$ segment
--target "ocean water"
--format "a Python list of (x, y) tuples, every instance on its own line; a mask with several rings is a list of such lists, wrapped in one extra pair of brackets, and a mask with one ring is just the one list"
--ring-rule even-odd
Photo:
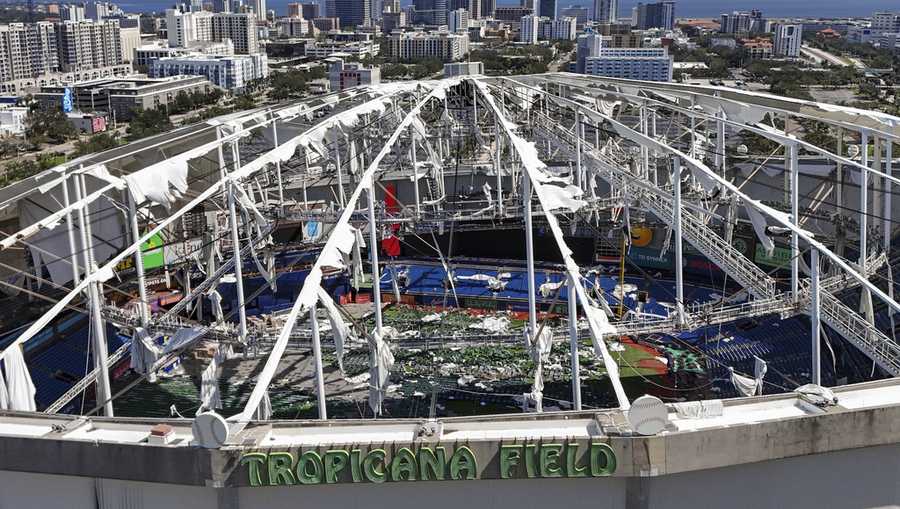
[[(766, 17), (825, 17), (868, 16), (875, 11), (886, 10), (900, 11), (900, 1), (896, 0), (676, 0), (676, 17), (715, 17), (724, 12), (739, 10), (761, 9)], [(118, 3), (124, 10), (135, 12), (161, 11), (173, 5), (176, 0), (149, 0), (143, 1), (128, 0)], [(268, 0), (268, 9), (274, 9), (280, 14), (286, 13), (286, 5), (294, 0)], [(571, 5), (583, 5), (592, 8), (593, 0), (558, 0), (559, 8)], [(620, 16), (627, 16), (638, 0), (620, 0)], [(520, 5), (519, 0), (497, 0), (500, 5)], [(412, 0), (402, 0), (403, 5), (410, 5)], [(319, 0), (323, 5), (325, 0)], [(643, 0), (649, 2), (654, 0)]]

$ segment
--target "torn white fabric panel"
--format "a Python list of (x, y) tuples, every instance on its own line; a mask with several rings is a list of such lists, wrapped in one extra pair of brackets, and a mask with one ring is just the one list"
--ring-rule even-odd
[[(18, 235), (23, 235), (31, 245), (32, 260), (39, 274), (46, 268), (54, 284), (63, 285), (72, 280), (71, 258), (72, 254), (68, 238), (68, 226), (64, 223), (65, 213), (62, 185), (49, 189), (47, 193), (32, 193), (27, 200), (18, 201), (20, 233), (3, 240), (3, 247), (9, 247)], [(102, 262), (117, 253), (123, 244), (123, 216), (102, 193), (113, 191), (114, 187), (91, 178), (85, 180), (89, 195), (79, 203), (88, 203), (86, 219), (90, 221), (93, 238), (94, 255), (97, 262)], [(73, 221), (75, 252), (82, 253), (81, 236), (78, 232), (78, 205), (73, 203), (69, 208)], [(70, 200), (75, 196), (75, 179), (67, 181)], [(79, 273), (84, 274), (83, 262), (79, 259)], [(62, 225), (50, 229), (50, 225), (59, 225), (62, 220)]]
[(352, 339), (353, 334), (351, 329), (344, 321), (336, 304), (330, 295), (320, 286), (318, 292), (319, 302), (324, 306), (330, 322), (335, 344), (335, 352), (339, 368), (342, 373), (344, 372), (343, 361), (345, 350), (345, 344)]
[(7, 396), (9, 401), (9, 409), (17, 411), (36, 411), (35, 395), (36, 391), (22, 353), (22, 347), (18, 345), (14, 345), (8, 349), (4, 360), (5, 364)]
[(370, 366), (369, 395), (369, 406), (376, 415), (380, 412), (381, 408), (389, 381), (390, 371), (394, 364), (394, 358), (389, 346), (378, 334), (377, 331), (373, 331), (368, 339), (370, 351), (375, 362)]
[(145, 329), (138, 327), (134, 329), (130, 346), (130, 368), (140, 374), (148, 374), (161, 356), (161, 350), (154, 342)]
[(210, 363), (201, 374), (201, 386), (200, 394), (201, 406), (198, 410), (198, 413), (204, 410), (222, 409), (222, 404), (218, 380), (218, 371), (220, 364), (224, 359), (224, 353), (220, 353), (223, 347), (219, 346)]
[(166, 354), (179, 350), (190, 344), (200, 336), (206, 333), (206, 329), (199, 327), (184, 327), (178, 329), (175, 333), (164, 346), (163, 353)]
[(766, 254), (770, 257), (773, 255), (775, 246), (773, 240), (767, 235), (767, 222), (764, 216), (754, 206), (745, 204), (745, 209), (752, 224), (755, 232), (758, 238), (765, 250)]
[(2, 369), (0, 369), (0, 410), (9, 410), (9, 397), (4, 375)]
[(338, 223), (332, 230), (329, 237), (329, 240), (323, 248), (318, 259), (324, 267), (344, 268), (345, 257), (349, 257), (353, 249), (353, 245), (356, 239), (355, 229), (348, 223)]
[(540, 285), (538, 292), (543, 298), (548, 298), (555, 294), (557, 290), (566, 284), (566, 280), (561, 280), (555, 283), (548, 281)]
[(223, 322), (224, 316), (222, 305), (222, 296), (218, 291), (214, 289), (207, 293), (209, 299), (211, 304), (213, 314), (217, 322)]
[(679, 418), (688, 419), (701, 419), (715, 417), (719, 417), (723, 414), (724, 408), (722, 400), (717, 399), (715, 400), (705, 400), (676, 403), (672, 404)]
[(254, 413), (252, 418), (255, 420), (260, 420), (265, 421), (270, 419), (272, 415), (272, 406), (268, 390), (266, 390), (261, 400), (259, 405), (256, 409)]
[(736, 390), (742, 395), (746, 397), (753, 396), (757, 390), (757, 382), (754, 378), (745, 377), (736, 373), (733, 368), (728, 367), (731, 378), (731, 380)]
[(586, 205), (585, 201), (578, 199), (582, 192), (578, 187), (570, 185), (564, 187), (548, 184), (539, 184), (534, 187), (536, 193), (540, 195), (542, 206), (546, 207), (547, 211), (553, 212), (561, 210), (572, 212), (576, 212)]
[(767, 372), (767, 363), (763, 360), (757, 356), (754, 356), (754, 372), (755, 380), (757, 387), (757, 394), (762, 396), (763, 390), (763, 380)]
[(146, 201), (163, 206), (167, 209), (188, 190), (187, 177), (189, 166), (189, 161), (207, 155), (215, 146), (205, 145), (189, 150), (125, 176), (129, 191), (137, 204), (142, 204)]

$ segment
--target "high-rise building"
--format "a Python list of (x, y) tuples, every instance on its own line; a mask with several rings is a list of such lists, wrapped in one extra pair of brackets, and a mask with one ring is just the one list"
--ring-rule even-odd
[(519, 36), (519, 42), (530, 44), (537, 44), (538, 38), (539, 23), (540, 19), (537, 15), (531, 15), (523, 16), (521, 20)]
[(447, 20), (448, 3), (447, 0), (413, 0), (412, 19), (412, 24), (437, 25), (447, 25)]
[(56, 34), (54, 24), (48, 22), (27, 23), (13, 23), (6, 25), (0, 25), (0, 82), (31, 78), (59, 71)]
[(572, 17), (576, 18), (577, 25), (579, 28), (584, 27), (588, 20), (589, 14), (588, 8), (578, 5), (574, 6), (571, 6), (561, 9), (560, 16), (563, 17)]
[(642, 46), (643, 42), (643, 32), (639, 31), (633, 30), (630, 24), (609, 23), (602, 23), (594, 26), (594, 30), (603, 37), (603, 47), (614, 48), (637, 48)]
[(118, 20), (84, 21), (79, 22), (67, 21), (56, 25), (57, 46), (60, 68), (64, 72), (97, 68), (118, 65), (123, 63), (120, 29)]
[(481, 18), (493, 18), (496, 7), (496, 0), (481, 0)]
[(577, 35), (577, 19), (570, 17), (565, 17), (551, 20), (551, 34), (550, 38), (554, 40), (565, 40), (572, 41), (576, 39)]
[(173, 9), (166, 10), (168, 40), (171, 47), (186, 47), (196, 41), (222, 41), (229, 38), (234, 45), (235, 52), (239, 54), (254, 54), (259, 53), (259, 47), (256, 23), (256, 15), (252, 13), (226, 13), (194, 12), (183, 12)]
[(86, 19), (84, 6), (80, 5), (68, 4), (60, 7), (60, 19), (63, 21), (82, 21)]
[(303, 17), (302, 13), (301, 4), (297, 3), (287, 3), (287, 16), (294, 18), (301, 18)]
[(674, 29), (675, 11), (675, 1), (663, 1), (649, 4), (639, 3), (633, 8), (633, 25), (642, 30), (657, 28), (665, 30), (670, 30)]
[(522, 17), (534, 14), (533, 9), (527, 7), (515, 6), (500, 6), (495, 9), (495, 14), (494, 16), (496, 20), (514, 23), (520, 23)]
[(776, 26), (774, 34), (774, 52), (775, 56), (791, 58), (798, 58), (800, 55), (800, 51), (802, 39), (802, 25), (784, 24), (780, 24)]
[(444, 62), (452, 62), (462, 59), (469, 51), (469, 39), (468, 35), (451, 34), (443, 32), (432, 33), (418, 32), (393, 33), (388, 39), (388, 45), (389, 57), (396, 61), (405, 61), (429, 58), (437, 58)]
[(618, 0), (594, 0), (594, 20), (603, 23), (616, 23), (618, 18)]
[(84, 7), (85, 19), (87, 19), (99, 21), (109, 16), (113, 13), (114, 9), (111, 5), (105, 2), (90, 1), (85, 3)]
[(459, 9), (464, 9), (468, 11), (469, 15), (469, 19), (480, 19), (482, 16), (482, 0), (448, 0), (447, 7), (448, 11), (453, 11)]
[(452, 33), (468, 32), (469, 10), (460, 8), (462, 9), (451, 10), (448, 14), (448, 30)]
[(301, 3), (300, 6), (302, 16), (304, 19), (311, 20), (315, 18), (320, 17), (320, 4), (313, 2), (308, 3)]
[(372, 4), (367, 0), (327, 0), (326, 5), (326, 16), (331, 17), (338, 18), (341, 27), (355, 27), (359, 25), (369, 26), (371, 23), (372, 18), (370, 9)]
[(400, 0), (387, 0), (383, 2), (383, 13), (385, 12), (398, 13), (402, 12), (401, 3), (400, 5)]
[(587, 59), (591, 57), (599, 56), (602, 46), (602, 36), (591, 31), (577, 37), (576, 70), (577, 73), (585, 73)]
[(556, 19), (557, 9), (557, 0), (537, 0), (537, 15), (541, 17), (546, 17), (552, 19)]
[(408, 25), (406, 12), (402, 11), (398, 12), (384, 12), (381, 22), (382, 22), (382, 32), (385, 34), (390, 34), (393, 30), (405, 28)]
[(329, 72), (329, 78), (330, 86), (332, 91), (340, 91), (357, 86), (368, 85), (376, 85), (380, 83), (380, 66), (371, 66), (367, 67), (360, 63), (345, 63), (342, 58), (334, 57), (330, 59)]
[(122, 57), (124, 63), (132, 63), (134, 58), (134, 53), (137, 48), (141, 46), (141, 38), (139, 26), (124, 26), (123, 20), (120, 20), (120, 27), (119, 32), (120, 36)]
[(257, 20), (263, 20), (263, 21), (267, 19), (267, 5), (266, 0), (253, 0), (253, 11), (256, 15)]
[(196, 53), (192, 53), (178, 56), (164, 57), (153, 60), (149, 66), (149, 75), (154, 78), (159, 78), (179, 76), (205, 76), (209, 81), (222, 88), (233, 91), (242, 91), (251, 81), (264, 78), (268, 75), (267, 57), (264, 53), (251, 55), (208, 55)]
[(211, 41), (222, 41), (229, 38), (234, 45), (235, 53), (240, 54), (256, 54), (260, 52), (257, 29), (257, 17), (251, 13), (217, 13), (212, 16), (212, 22)]
[(233, 4), (231, 0), (213, 0), (213, 11), (217, 13), (228, 13), (232, 12), (232, 4)]
[(673, 66), (673, 59), (668, 53), (667, 48), (601, 48), (598, 56), (586, 57), (584, 74), (625, 79), (668, 82), (672, 80)]
[(735, 11), (731, 13), (720, 14), (720, 33), (731, 34), (749, 33), (751, 31), (752, 21), (751, 13), (747, 12)]
[(877, 12), (873, 14), (871, 28), (878, 33), (891, 32), (896, 32), (900, 31), (900, 13), (890, 12)]

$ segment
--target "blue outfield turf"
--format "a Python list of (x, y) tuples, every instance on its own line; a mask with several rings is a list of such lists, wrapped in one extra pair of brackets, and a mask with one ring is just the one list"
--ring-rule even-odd
[[(458, 278), (480, 274), (497, 277), (498, 270), (489, 266), (479, 268), (461, 267), (454, 269), (456, 277), (455, 290), (459, 298), (470, 298), (493, 299), (513, 303), (513, 308), (518, 308), (528, 300), (527, 275), (526, 270), (504, 268), (498, 272), (507, 273), (511, 276), (502, 280), (507, 282), (505, 289), (494, 293), (484, 281), (465, 280)], [(401, 293), (418, 296), (443, 298), (445, 294), (444, 285), (446, 271), (440, 265), (399, 263), (394, 266), (398, 272), (407, 271), (408, 284), (401, 288)], [(672, 281), (649, 280), (645, 278), (626, 276), (626, 284), (636, 285), (637, 289), (626, 294), (625, 305), (634, 310), (637, 304), (637, 292), (648, 292), (648, 300), (644, 307), (644, 313), (666, 316), (675, 300), (675, 285)], [(553, 292), (546, 298), (539, 293), (540, 286), (546, 282), (557, 283), (565, 278), (563, 274), (537, 269), (535, 276), (536, 299), (539, 304), (549, 304), (554, 300)], [(722, 292), (698, 286), (685, 285), (685, 301), (687, 305), (710, 301)], [(619, 303), (612, 293), (619, 282), (618, 276), (600, 274), (598, 278), (599, 284), (608, 303), (612, 306)], [(380, 287), (383, 293), (393, 292), (393, 269), (389, 266), (382, 271)], [(582, 283), (594, 296), (595, 279), (591, 276), (582, 279)], [(565, 287), (557, 298), (559, 303), (566, 303), (567, 295)]]

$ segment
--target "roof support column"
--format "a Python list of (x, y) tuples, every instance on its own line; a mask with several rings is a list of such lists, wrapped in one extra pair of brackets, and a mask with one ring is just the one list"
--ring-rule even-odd
[[(860, 170), (860, 205), (859, 236), (859, 271), (861, 276), (867, 278), (867, 266), (868, 246), (867, 242), (868, 230), (868, 171)], [(863, 287), (860, 304), (860, 311), (865, 314), (866, 318), (870, 323), (874, 323), (874, 316), (871, 293), (868, 288)], [(868, 167), (869, 161), (868, 149), (869, 135), (868, 130), (864, 129), (861, 132), (861, 141), (860, 145), (861, 153), (861, 165)]]
[[(93, 357), (95, 370), (99, 370), (99, 375), (96, 385), (96, 395), (97, 403), (103, 406), (105, 416), (110, 417), (114, 416), (109, 377), (108, 360), (108, 350), (106, 340), (106, 324), (102, 317), (101, 296), (101, 287), (99, 282), (91, 282), (88, 287), (88, 296), (90, 303), (90, 312), (92, 323)], [(79, 208), (79, 225), (84, 265), (86, 269), (85, 277), (96, 270), (93, 251), (93, 239), (90, 224), (90, 217), (86, 218), (88, 205)], [(83, 196), (87, 196), (84, 174), (75, 175), (76, 201), (80, 202)]]
[[(791, 221), (795, 226), (799, 226), (799, 182), (798, 149), (795, 143), (789, 143), (784, 146), (786, 155), (787, 169), (789, 173), (790, 181), (790, 191)], [(799, 261), (800, 255), (798, 234), (794, 231), (791, 235), (791, 287), (792, 297), (795, 301), (799, 296), (798, 292), (799, 288)]]
[(580, 376), (579, 356), (578, 333), (577, 322), (578, 318), (577, 309), (577, 296), (575, 286), (575, 282), (570, 276), (567, 283), (568, 291), (568, 312), (570, 343), (572, 390), (573, 405), (575, 410), (582, 410)]
[(323, 368), (320, 337), (317, 318), (317, 304), (311, 307), (309, 313), (312, 346), (314, 357), (314, 365), (316, 377), (318, 411), (320, 420), (327, 420), (327, 414), (325, 392), (323, 373)]
[(674, 194), (673, 215), (675, 248), (676, 302), (677, 321), (680, 326), (685, 326), (683, 275), (682, 217), (681, 194), (681, 170), (682, 170), (680, 157), (676, 156), (672, 158), (672, 183)]
[(820, 317), (820, 298), (819, 275), (819, 254), (818, 249), (812, 247), (810, 264), (811, 272), (811, 301), (810, 318), (811, 322), (812, 358), (812, 384), (821, 385), (821, 351), (820, 332), (821, 328)]

